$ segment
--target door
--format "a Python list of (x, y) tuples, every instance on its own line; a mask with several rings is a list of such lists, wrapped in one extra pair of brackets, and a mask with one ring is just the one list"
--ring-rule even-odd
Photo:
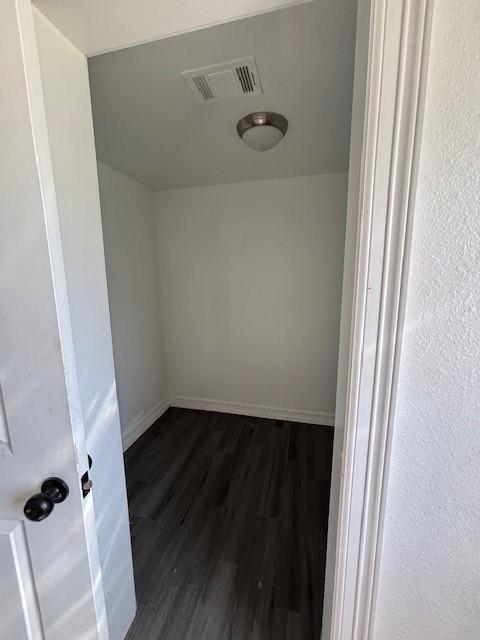
[[(0, 638), (7, 640), (93, 640), (107, 637), (104, 611), (102, 578), (97, 555), (95, 525), (91, 495), (83, 498), (80, 477), (88, 468), (85, 439), (76, 373), (57, 211), (31, 8), (29, 0), (0, 0), (0, 65), (2, 81), (0, 92), (0, 203), (0, 568)], [(61, 479), (43, 484), (50, 476)], [(32, 497), (43, 489), (43, 496)]]

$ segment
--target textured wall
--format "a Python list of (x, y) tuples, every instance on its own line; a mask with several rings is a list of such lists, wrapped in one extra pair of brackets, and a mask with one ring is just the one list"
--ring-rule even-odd
[(347, 176), (343, 174), (324, 175), (240, 183), (157, 192), (161, 268), (169, 387), (174, 404), (178, 398), (209, 400), (305, 413), (321, 421), (326, 413), (331, 421), (334, 415), (346, 207)]
[(406, 316), (406, 333), (401, 362), (397, 416), (395, 425), (375, 632), (375, 640), (477, 640), (480, 636), (480, 208), (480, 3), (476, 0), (436, 0), (426, 108)]

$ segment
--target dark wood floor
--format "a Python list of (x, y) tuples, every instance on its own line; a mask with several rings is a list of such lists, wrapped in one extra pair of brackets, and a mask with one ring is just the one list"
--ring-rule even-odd
[(172, 408), (126, 452), (126, 463), (138, 610), (127, 640), (320, 640), (332, 443), (332, 428), (215, 413)]

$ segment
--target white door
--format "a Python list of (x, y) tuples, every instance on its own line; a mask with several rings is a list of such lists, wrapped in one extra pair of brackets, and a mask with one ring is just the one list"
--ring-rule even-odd
[[(0, 639), (5, 640), (92, 640), (107, 637), (104, 613), (102, 579), (97, 556), (95, 527), (91, 496), (83, 498), (80, 477), (88, 468), (85, 440), (76, 374), (55, 195), (30, 3), (26, 0), (0, 0), (0, 271)], [(67, 497), (55, 490), (55, 482), (43, 487), (46, 495), (35, 498), (26, 518), (24, 511), (27, 500), (41, 491), (42, 483), (51, 476), (60, 478), (69, 488)], [(63, 501), (56, 504), (51, 500), (63, 497)]]

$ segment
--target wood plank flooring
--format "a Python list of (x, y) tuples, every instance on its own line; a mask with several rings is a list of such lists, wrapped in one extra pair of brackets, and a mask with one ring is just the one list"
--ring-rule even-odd
[(216, 413), (172, 408), (125, 453), (138, 610), (127, 640), (320, 640), (333, 428)]

